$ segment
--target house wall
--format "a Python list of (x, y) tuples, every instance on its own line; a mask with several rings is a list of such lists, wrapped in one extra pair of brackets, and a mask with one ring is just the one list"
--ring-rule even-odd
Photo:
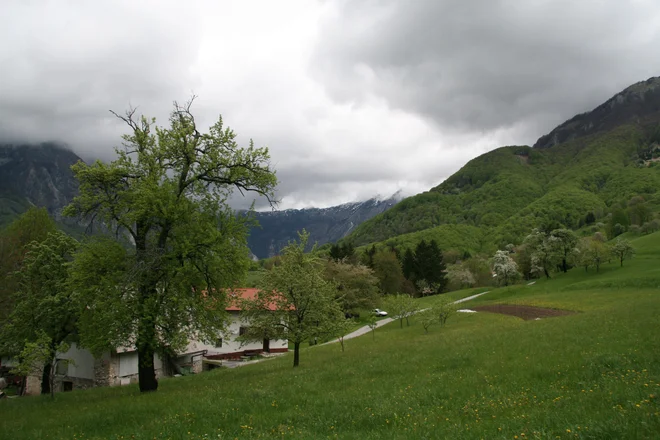
[[(115, 376), (110, 378), (110, 385), (126, 385), (132, 383), (136, 383), (138, 380), (138, 355), (137, 351), (129, 351), (127, 352), (112, 354), (110, 361), (111, 368), (116, 374)], [(158, 355), (154, 355), (154, 365), (156, 372), (156, 377), (159, 378), (163, 376), (163, 363)]]
[[(241, 326), (247, 326), (247, 324), (243, 323), (238, 312), (231, 312), (228, 328), (222, 339), (222, 346), (217, 346), (215, 342), (191, 341), (184, 352), (186, 354), (178, 358), (180, 364), (192, 364), (194, 373), (197, 368), (201, 369), (202, 357), (194, 353), (206, 350), (205, 357), (213, 357), (217, 358), (236, 353), (238, 356), (246, 351), (261, 351), (263, 348), (263, 341), (247, 343), (243, 345), (237, 340)], [(271, 340), (269, 345), (272, 352), (282, 352), (288, 350), (288, 340)]]
[(16, 364), (15, 360), (9, 357), (1, 357), (0, 360), (0, 366), (6, 367), (8, 368), (12, 368), (16, 366)]
[(76, 344), (72, 343), (68, 351), (58, 356), (61, 359), (66, 359), (71, 361), (68, 366), (66, 376), (90, 380), (94, 381), (94, 368), (95, 360), (89, 351), (78, 348)]

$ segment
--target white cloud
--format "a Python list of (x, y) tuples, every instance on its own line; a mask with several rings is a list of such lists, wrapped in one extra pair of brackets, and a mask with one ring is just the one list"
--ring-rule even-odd
[[(69, 143), (81, 156), (109, 158), (124, 128), (107, 110), (124, 110), (130, 103), (164, 124), (173, 100), (185, 101), (193, 92), (199, 96), (194, 108), (198, 121), (209, 126), (220, 113), (244, 143), (251, 136), (258, 145), (268, 145), (279, 178), (282, 207), (326, 206), (402, 190), (409, 194), (426, 190), (441, 182), (471, 158), (504, 144), (530, 143), (556, 123), (607, 99), (610, 94), (660, 67), (656, 57), (640, 55), (658, 40), (658, 8), (648, 0), (635, 2), (642, 12), (624, 14), (616, 3), (604, 1), (591, 22), (611, 27), (586, 27), (580, 22), (591, 10), (571, 2), (518, 4), (513, 14), (506, 1), (494, 1), (476, 12), (459, 2), (417, 2), (414, 7), (402, 1), (328, 2), (305, 0), (277, 1), (155, 1), (59, 2), (15, 0), (3, 5), (8, 19), (0, 29), (0, 54), (5, 74), (0, 84), (0, 140), (31, 142), (57, 140)], [(561, 33), (539, 27), (550, 18), (563, 25)], [(603, 70), (617, 62), (621, 68)], [(613, 18), (621, 17), (621, 23), (610, 23)], [(608, 34), (623, 33), (625, 38)]]

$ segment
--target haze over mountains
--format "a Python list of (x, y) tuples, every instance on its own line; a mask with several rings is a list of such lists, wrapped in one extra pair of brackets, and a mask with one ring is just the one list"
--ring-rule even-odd
[[(550, 224), (575, 229), (582, 227), (589, 212), (602, 222), (634, 196), (640, 196), (651, 210), (659, 211), (660, 168), (655, 166), (660, 147), (660, 78), (655, 77), (632, 85), (589, 112), (575, 116), (540, 138), (533, 146), (514, 146), (498, 148), (474, 159), (442, 183), (426, 192), (399, 202), (399, 194), (385, 200), (375, 199), (322, 209), (316, 208), (255, 213), (261, 227), (252, 229), (248, 244), (257, 257), (264, 258), (274, 255), (303, 228), (311, 232), (311, 239), (321, 244), (344, 240), (359, 246), (374, 243), (405, 246), (425, 238), (437, 239), (442, 248), (479, 253), (510, 242), (517, 242), (534, 227)], [(80, 158), (72, 152), (52, 143), (38, 146), (0, 145), (0, 220), (4, 225), (30, 205), (45, 206), (55, 217), (77, 192), (77, 184), (68, 167)]]
[[(53, 143), (45, 143), (40, 145), (0, 145), (0, 226), (6, 224), (33, 205), (46, 207), (56, 219), (62, 221), (61, 210), (72, 201), (78, 190), (78, 184), (70, 169), (71, 165), (82, 159), (64, 146)], [(248, 241), (248, 245), (255, 256), (260, 259), (277, 255), (288, 242), (298, 238), (297, 232), (305, 229), (311, 234), (310, 245), (314, 243), (320, 245), (343, 238), (362, 222), (386, 210), (402, 199), (401, 193), (397, 193), (387, 198), (375, 197), (365, 201), (348, 203), (328, 208), (295, 209), (260, 212), (254, 214), (260, 226), (252, 228)]]

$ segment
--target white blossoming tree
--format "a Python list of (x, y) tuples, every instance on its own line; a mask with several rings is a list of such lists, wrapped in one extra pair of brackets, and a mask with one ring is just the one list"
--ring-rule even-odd
[(517, 279), (521, 276), (518, 270), (518, 267), (516, 263), (507, 251), (498, 250), (493, 257), (493, 269), (500, 283), (506, 286)]

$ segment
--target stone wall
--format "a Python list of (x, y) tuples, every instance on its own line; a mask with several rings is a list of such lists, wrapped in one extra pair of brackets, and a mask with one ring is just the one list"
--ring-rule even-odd
[(65, 376), (56, 376), (54, 380), (55, 383), (54, 388), (56, 393), (65, 391), (64, 383), (68, 382), (72, 384), (72, 389), (78, 390), (79, 389), (85, 389), (92, 388), (96, 385), (94, 380), (90, 379), (81, 378)]

